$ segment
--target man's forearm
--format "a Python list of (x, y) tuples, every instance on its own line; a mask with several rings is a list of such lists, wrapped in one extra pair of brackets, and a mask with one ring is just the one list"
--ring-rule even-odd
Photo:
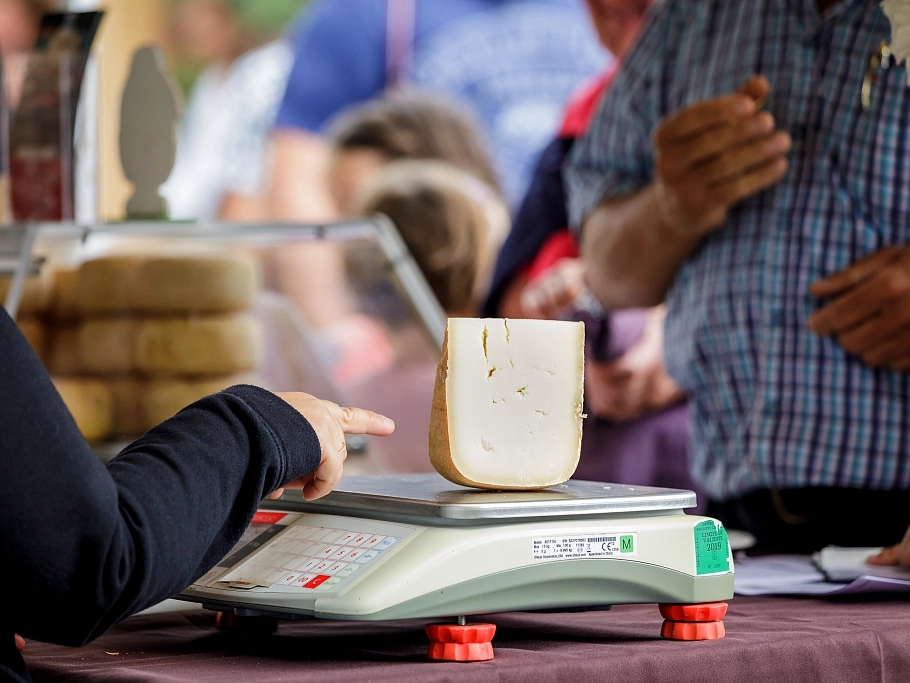
[(581, 243), (589, 287), (605, 307), (614, 309), (655, 306), (661, 303), (679, 268), (701, 241), (701, 236), (676, 231), (667, 226), (661, 215), (653, 183), (632, 195), (606, 203), (593, 211), (584, 222)]

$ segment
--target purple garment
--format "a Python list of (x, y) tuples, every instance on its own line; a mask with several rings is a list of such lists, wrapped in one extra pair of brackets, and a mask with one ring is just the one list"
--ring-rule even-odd
[[(694, 483), (688, 471), (686, 454), (687, 450), (689, 411), (686, 404), (682, 403), (634, 420), (620, 422), (589, 416), (584, 422), (581, 460), (573, 478), (620, 483), (667, 487), (694, 490), (698, 496), (697, 513), (706, 510), (707, 498)], [(622, 356), (642, 338), (647, 321), (648, 309), (632, 309), (612, 312), (602, 319), (585, 314), (577, 316), (586, 324), (586, 358), (599, 362), (607, 362)]]

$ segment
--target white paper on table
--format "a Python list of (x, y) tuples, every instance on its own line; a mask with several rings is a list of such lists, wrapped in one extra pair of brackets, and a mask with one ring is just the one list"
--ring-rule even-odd
[(894, 566), (874, 566), (866, 563), (867, 558), (881, 551), (881, 547), (859, 548), (846, 548), (835, 546), (828, 546), (812, 556), (816, 565), (831, 581), (842, 582), (852, 581), (862, 576), (871, 576), (899, 580), (910, 581), (910, 570)]
[[(825, 576), (814, 564), (811, 557), (799, 555), (773, 555), (760, 557), (737, 557), (735, 562), (734, 589), (736, 594), (753, 596), (760, 595), (843, 595), (869, 593), (899, 593), (910, 592), (910, 573), (904, 578), (873, 575), (869, 572), (859, 576), (849, 583), (837, 583), (826, 580)], [(870, 571), (878, 570), (883, 568), (867, 566)], [(863, 561), (873, 552), (868, 552), (862, 557)]]

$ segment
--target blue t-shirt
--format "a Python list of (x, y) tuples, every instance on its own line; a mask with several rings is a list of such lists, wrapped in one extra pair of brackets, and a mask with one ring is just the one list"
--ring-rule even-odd
[[(436, 90), (458, 98), (471, 107), (483, 125), (508, 196), (515, 204), (525, 189), (534, 160), (555, 131), (565, 102), (581, 81), (602, 70), (610, 57), (597, 41), (581, 0), (417, 0), (412, 45), (413, 62), (403, 78), (421, 88)], [(314, 0), (293, 37), (295, 61), (276, 125), (320, 132), (334, 115), (346, 107), (379, 96), (388, 86), (386, 58), (388, 9), (386, 0)]]

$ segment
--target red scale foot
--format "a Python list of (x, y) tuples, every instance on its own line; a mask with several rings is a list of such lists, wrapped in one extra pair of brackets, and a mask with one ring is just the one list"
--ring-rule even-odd
[(449, 661), (486, 661), (494, 658), (494, 654), (491, 641), (495, 633), (496, 628), (495, 624), (481, 623), (460, 625), (439, 623), (426, 625), (425, 629), (430, 641), (427, 654), (430, 659)]
[(687, 641), (709, 640), (723, 638), (725, 634), (725, 628), (722, 620), (726, 613), (728, 605), (724, 602), (696, 604), (659, 604), (660, 614), (665, 618), (661, 631), (661, 637), (669, 639)]

